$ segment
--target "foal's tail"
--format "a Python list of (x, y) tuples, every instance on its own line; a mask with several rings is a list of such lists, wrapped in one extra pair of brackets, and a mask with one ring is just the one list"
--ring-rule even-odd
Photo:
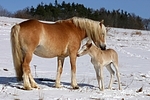
[(21, 81), (22, 79), (23, 72), (22, 67), (23, 57), (23, 53), (21, 49), (21, 45), (20, 40), (18, 36), (20, 31), (20, 26), (21, 25), (18, 24), (14, 25), (11, 29), (11, 41), (12, 51), (13, 61), (16, 73), (18, 81)]

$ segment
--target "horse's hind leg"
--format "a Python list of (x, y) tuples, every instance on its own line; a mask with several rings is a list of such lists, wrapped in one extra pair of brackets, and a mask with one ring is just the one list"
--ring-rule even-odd
[(38, 87), (31, 74), (31, 73), (30, 69), (29, 64), (32, 58), (32, 53), (27, 53), (24, 55), (24, 59), (22, 64), (23, 72), (23, 79), (24, 89), (29, 90), (31, 90), (33, 88), (38, 88)]
[(57, 72), (56, 80), (55, 87), (60, 88), (61, 87), (60, 83), (60, 79), (63, 69), (64, 58), (62, 57), (58, 57), (57, 60), (58, 63)]
[(108, 89), (111, 89), (112, 88), (113, 78), (115, 73), (113, 69), (111, 67), (111, 62), (110, 64), (106, 66), (106, 67), (109, 72), (111, 77), (110, 80), (109, 84)]
[(118, 81), (119, 90), (121, 90), (120, 78), (120, 74), (118, 69), (118, 65), (115, 61), (113, 64), (115, 68), (116, 72), (116, 74)]

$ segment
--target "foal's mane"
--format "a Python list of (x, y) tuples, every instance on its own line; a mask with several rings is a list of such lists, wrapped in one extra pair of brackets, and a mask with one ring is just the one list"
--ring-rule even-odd
[(102, 28), (100, 26), (100, 22), (99, 21), (95, 21), (90, 19), (77, 17), (75, 17), (65, 20), (60, 20), (56, 22), (62, 22), (60, 23), (64, 22), (68, 21), (66, 22), (71, 22), (76, 26), (82, 29), (82, 30), (86, 30), (84, 31), (86, 32), (88, 37), (93, 40), (97, 40), (95, 41), (99, 40), (99, 36), (100, 38), (102, 34), (98, 34), (101, 33), (102, 33)]

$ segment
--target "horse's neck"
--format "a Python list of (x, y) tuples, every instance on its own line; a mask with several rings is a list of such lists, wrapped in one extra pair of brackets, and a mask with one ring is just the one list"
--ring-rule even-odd
[(94, 58), (95, 60), (95, 58), (100, 50), (99, 48), (93, 45), (92, 45), (89, 50), (89, 54), (93, 60)]

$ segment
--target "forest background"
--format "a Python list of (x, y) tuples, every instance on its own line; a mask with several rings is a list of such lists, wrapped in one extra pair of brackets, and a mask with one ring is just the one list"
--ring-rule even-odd
[(18, 18), (31, 19), (35, 19), (48, 21), (52, 21), (61, 20), (73, 17), (75, 16), (80, 17), (92, 19), (97, 21), (104, 20), (104, 24), (108, 27), (124, 28), (131, 29), (149, 30), (150, 28), (150, 18), (148, 19), (144, 19), (139, 16), (134, 14), (135, 13), (129, 13), (120, 9), (109, 11), (111, 10), (106, 10), (105, 8), (95, 9), (85, 7), (83, 4), (73, 3), (67, 3), (64, 1), (61, 3), (60, 4), (55, 0), (55, 2), (53, 5), (52, 3), (46, 4), (42, 3), (42, 2), (35, 7), (31, 6), (32, 7), (27, 7), (23, 9), (17, 11), (13, 13), (8, 11), (2, 7), (0, 5), (0, 16), (13, 17)]

